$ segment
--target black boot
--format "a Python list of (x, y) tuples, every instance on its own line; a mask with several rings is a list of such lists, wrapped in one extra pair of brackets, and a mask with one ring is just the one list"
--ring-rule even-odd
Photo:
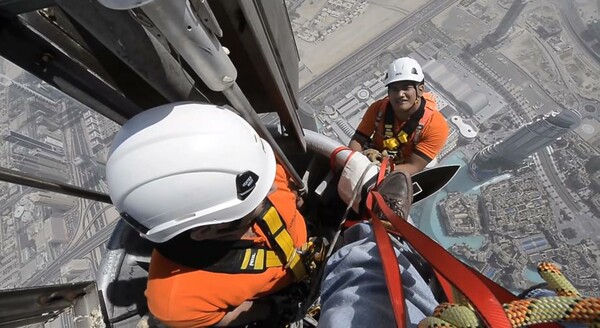
[(376, 188), (376, 189), (382, 196), (386, 203), (397, 215), (406, 220), (410, 212), (413, 198), (412, 181), (410, 176), (408, 173), (401, 171), (394, 171), (387, 175)]

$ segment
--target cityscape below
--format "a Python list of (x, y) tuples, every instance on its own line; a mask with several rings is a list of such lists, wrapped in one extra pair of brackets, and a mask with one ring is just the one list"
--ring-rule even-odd
[[(299, 112), (314, 119), (317, 131), (347, 145), (369, 105), (388, 94), (383, 81), (386, 66), (396, 57), (411, 56), (423, 66), (427, 90), (435, 96), (437, 105), (450, 127), (449, 139), (436, 160), (437, 165), (460, 164), (460, 172), (443, 190), (414, 207), (410, 215), (417, 226), (460, 259), (516, 293), (542, 281), (534, 269), (542, 260), (557, 263), (567, 278), (585, 295), (600, 297), (600, 89), (600, 2), (589, 0), (568, 1), (554, 0), (440, 0), (423, 2), (391, 0), (285, 0), (300, 56)], [(0, 57), (0, 167), (107, 194), (105, 166), (111, 141), (120, 126), (77, 102)], [(111, 205), (0, 181), (0, 290), (94, 280), (105, 246), (120, 216)]]
[[(423, 67), (427, 89), (436, 96), (438, 106), (451, 128), (447, 143), (436, 159), (439, 164), (460, 164), (461, 170), (445, 189), (414, 208), (411, 215), (418, 227), (464, 261), (507, 288), (517, 292), (542, 281), (535, 269), (540, 261), (552, 261), (562, 266), (566, 276), (581, 290), (590, 295), (599, 295), (600, 244), (600, 133), (600, 84), (600, 53), (595, 41), (588, 38), (599, 20), (597, 3), (593, 1), (433, 1), (418, 5), (404, 1), (345, 1), (288, 1), (301, 59), (301, 96), (306, 112), (315, 111), (321, 133), (348, 144), (368, 105), (388, 94), (383, 81), (386, 66), (394, 59), (407, 55), (418, 60)], [(349, 50), (325, 56), (330, 47)], [(325, 57), (337, 60), (326, 68), (320, 59)], [(381, 22), (375, 26), (367, 24), (373, 21)]]

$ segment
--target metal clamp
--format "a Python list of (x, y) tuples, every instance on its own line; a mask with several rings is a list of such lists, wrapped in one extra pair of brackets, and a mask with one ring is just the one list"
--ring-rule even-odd
[(191, 7), (199, 20), (213, 33), (219, 38), (223, 36), (223, 33), (221, 28), (209, 5), (206, 0), (189, 0)]

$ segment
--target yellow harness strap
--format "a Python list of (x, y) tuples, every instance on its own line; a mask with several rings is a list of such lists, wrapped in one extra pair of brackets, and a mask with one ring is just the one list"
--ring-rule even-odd
[(304, 279), (307, 275), (307, 270), (300, 254), (305, 248), (296, 249), (294, 242), (290, 234), (287, 230), (284, 222), (273, 205), (268, 202), (267, 208), (257, 220), (258, 225), (265, 234), (271, 245), (272, 250), (265, 247), (252, 247), (240, 250), (244, 255), (237, 258), (240, 260), (229, 262), (233, 265), (236, 266), (240, 272), (262, 272), (268, 268), (277, 267), (283, 267), (288, 268), (293, 272), (296, 282)]
[[(257, 244), (250, 240), (240, 240), (230, 243), (225, 243), (214, 241), (203, 241), (199, 242), (188, 239), (187, 244), (183, 243), (170, 245), (166, 243), (159, 251), (168, 258), (187, 267), (196, 268), (212, 272), (233, 274), (238, 273), (261, 273), (270, 268), (279, 267), (291, 270), (296, 281), (300, 281), (307, 277), (309, 272), (308, 268), (312, 269), (315, 264), (315, 255), (319, 255), (314, 240), (305, 243), (296, 249), (294, 240), (286, 228), (285, 222), (271, 202), (267, 201), (264, 208), (256, 219), (256, 223), (267, 239), (270, 245)], [(214, 247), (222, 247), (216, 256), (198, 257), (182, 255), (181, 249), (188, 247), (200, 247), (202, 244), (205, 250)]]
[(296, 281), (299, 281), (306, 277), (307, 271), (299, 253), (297, 251), (294, 245), (293, 239), (287, 230), (284, 223), (276, 209), (272, 205), (262, 218), (269, 230), (264, 232), (270, 237), (271, 241), (275, 241), (275, 245), (270, 245), (273, 247), (278, 247), (285, 259), (285, 266), (291, 269), (295, 277)]
[(240, 268), (245, 271), (262, 271), (267, 268), (276, 267), (280, 267), (284, 266), (284, 265), (275, 251), (271, 250), (255, 248), (247, 248), (245, 252)]

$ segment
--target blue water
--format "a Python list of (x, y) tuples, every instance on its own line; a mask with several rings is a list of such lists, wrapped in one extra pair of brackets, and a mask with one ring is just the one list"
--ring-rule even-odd
[[(422, 202), (414, 206), (411, 212), (411, 216), (419, 229), (435, 240), (446, 249), (457, 243), (465, 243), (475, 250), (480, 249), (486, 240), (486, 236), (481, 235), (477, 235), (457, 237), (452, 237), (445, 234), (439, 213), (436, 205), (442, 200), (447, 197), (448, 192), (458, 192), (472, 194), (479, 194), (481, 185), (493, 183), (509, 178), (511, 176), (507, 174), (496, 177), (485, 183), (477, 182), (473, 181), (469, 175), (467, 162), (463, 157), (462, 153), (458, 152), (441, 161), (440, 165), (460, 165), (460, 168), (453, 180), (441, 191)], [(535, 269), (525, 267), (523, 270), (523, 278), (533, 283), (538, 283), (543, 282)]]
[(522, 276), (532, 283), (536, 284), (544, 282), (544, 281), (540, 276), (537, 271), (538, 270), (533, 269), (528, 266), (526, 266), (523, 270)]
[(445, 236), (442, 226), (436, 204), (440, 201), (447, 197), (447, 192), (457, 191), (463, 193), (475, 194), (479, 192), (478, 184), (469, 178), (467, 162), (461, 156), (462, 152), (458, 154), (454, 154), (443, 160), (439, 165), (460, 165), (460, 168), (453, 180), (441, 191), (415, 206), (414, 210), (411, 212), (411, 216), (421, 231), (433, 238), (445, 248), (449, 248), (456, 243), (466, 243), (475, 250), (480, 248), (485, 240), (484, 236), (478, 235), (458, 237)]

